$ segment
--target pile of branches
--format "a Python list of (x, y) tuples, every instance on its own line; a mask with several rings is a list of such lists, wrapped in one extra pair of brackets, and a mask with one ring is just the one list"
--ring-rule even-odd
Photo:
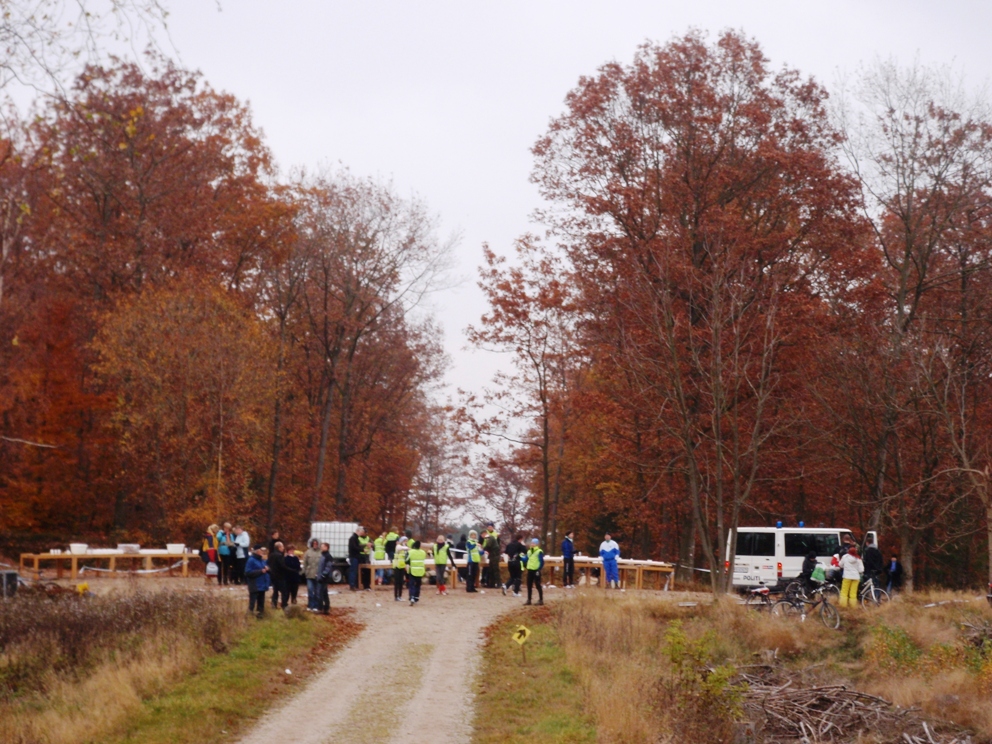
[(843, 685), (810, 685), (786, 677), (772, 667), (747, 667), (739, 673), (739, 682), (747, 684), (742, 703), (744, 717), (753, 724), (757, 742), (801, 742), (805, 744), (854, 741), (870, 733), (878, 741), (912, 744), (968, 744), (972, 739), (964, 733), (940, 734), (920, 718), (918, 710), (900, 708), (882, 698), (850, 689)]
[(985, 648), (987, 644), (992, 644), (992, 622), (982, 619), (977, 619), (973, 622), (965, 622), (961, 623), (963, 635), (966, 642), (979, 648)]

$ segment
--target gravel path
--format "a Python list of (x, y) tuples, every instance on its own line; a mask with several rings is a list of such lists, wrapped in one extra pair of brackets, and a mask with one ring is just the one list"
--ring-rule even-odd
[(269, 744), (287, 739), (297, 744), (409, 744), (411, 737), (461, 744), (470, 742), (473, 681), (482, 644), (482, 630), (503, 612), (519, 607), (520, 600), (503, 597), (498, 590), (470, 596), (461, 590), (444, 597), (437, 596), (433, 587), (425, 585), (418, 606), (394, 601), (391, 588), (357, 593), (346, 592), (332, 597), (332, 606), (353, 606), (366, 629), (334, 658), (330, 666), (283, 706), (272, 711), (240, 741), (244, 744)]

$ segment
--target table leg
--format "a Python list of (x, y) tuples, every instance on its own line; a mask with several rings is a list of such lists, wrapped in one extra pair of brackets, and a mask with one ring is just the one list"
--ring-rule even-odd
[(39, 559), (36, 554), (34, 557), (34, 577), (36, 581), (40, 580), (40, 576)]
[(144, 561), (144, 566), (145, 570), (151, 570), (153, 566), (152, 565), (152, 556), (145, 556)]
[(78, 557), (72, 556), (70, 560), (71, 562), (71, 577), (73, 581), (78, 580)]
[(188, 554), (184, 553), (182, 560), (182, 577), (187, 579), (188, 575)]
[(57, 579), (60, 580), (63, 578), (63, 565), (60, 559), (56, 559), (55, 564), (56, 562), (56, 569)]

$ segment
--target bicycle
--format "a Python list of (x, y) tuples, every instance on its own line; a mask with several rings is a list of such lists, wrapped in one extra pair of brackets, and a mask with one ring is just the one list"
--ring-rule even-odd
[(744, 603), (746, 607), (760, 611), (765, 611), (770, 610), (775, 603), (772, 590), (762, 583), (761, 586), (750, 589), (747, 593)]
[(890, 601), (890, 597), (887, 591), (876, 584), (873, 577), (869, 577), (864, 580), (859, 588), (858, 595), (859, 601), (862, 608), (877, 607)]
[(771, 614), (778, 617), (795, 618), (804, 621), (809, 616), (816, 613), (824, 626), (830, 629), (838, 629), (840, 625), (840, 615), (838, 609), (829, 602), (829, 591), (826, 583), (807, 593), (798, 594), (792, 599), (786, 598), (775, 603), (771, 609)]
[[(792, 581), (786, 586), (785, 593), (785, 597), (789, 599), (794, 599), (798, 597), (807, 597), (806, 584), (801, 580), (797, 579)], [(829, 599), (839, 600), (840, 594), (840, 590), (837, 585), (829, 581), (825, 581), (821, 583), (820, 588), (825, 596)]]

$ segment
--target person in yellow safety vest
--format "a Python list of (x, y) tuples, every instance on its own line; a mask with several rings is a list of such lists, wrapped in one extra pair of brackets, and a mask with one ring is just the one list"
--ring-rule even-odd
[(388, 559), (392, 561), (394, 557), (399, 536), (396, 526), (391, 526), (387, 535), (386, 533), (384, 548)]
[(395, 548), (394, 557), (392, 561), (394, 588), (394, 601), (402, 601), (403, 587), (406, 580), (407, 554), (406, 541), (406, 537), (400, 537)]
[(438, 535), (437, 540), (433, 548), (433, 558), (434, 558), (437, 593), (441, 595), (447, 595), (446, 578), (446, 571), (448, 562), (450, 561), (452, 568), (455, 568), (454, 558), (449, 544), (444, 534)]
[(413, 541), (408, 554), (408, 580), (410, 603), (411, 606), (419, 602), (422, 580), (426, 573), (426, 567), (427, 553), (422, 549), (419, 541)]
[[(360, 556), (360, 564), (368, 564), (370, 561), (371, 550), (372, 550), (370, 538), (364, 532), (359, 536)], [(363, 589), (367, 591), (371, 591), (371, 573), (359, 569), (361, 576), (361, 581)]]
[(531, 538), (531, 547), (524, 553), (522, 553), (520, 559), (527, 572), (527, 600), (524, 605), (532, 605), (532, 590), (535, 585), (539, 595), (539, 599), (536, 605), (543, 605), (543, 591), (541, 583), (541, 573), (544, 563), (544, 555), (543, 551), (539, 546), (539, 542), (538, 538)]
[(466, 558), (467, 562), (466, 581), (466, 593), (477, 593), (476, 584), (480, 574), (481, 556), (481, 551), (478, 540), (478, 533), (472, 529), (469, 533), (468, 540), (466, 544)]
[[(386, 560), (385, 545), (385, 540), (386, 534), (384, 530), (373, 542), (373, 558), (376, 562)], [(376, 586), (382, 584), (384, 569), (376, 569), (375, 573), (376, 577), (375, 582)]]

